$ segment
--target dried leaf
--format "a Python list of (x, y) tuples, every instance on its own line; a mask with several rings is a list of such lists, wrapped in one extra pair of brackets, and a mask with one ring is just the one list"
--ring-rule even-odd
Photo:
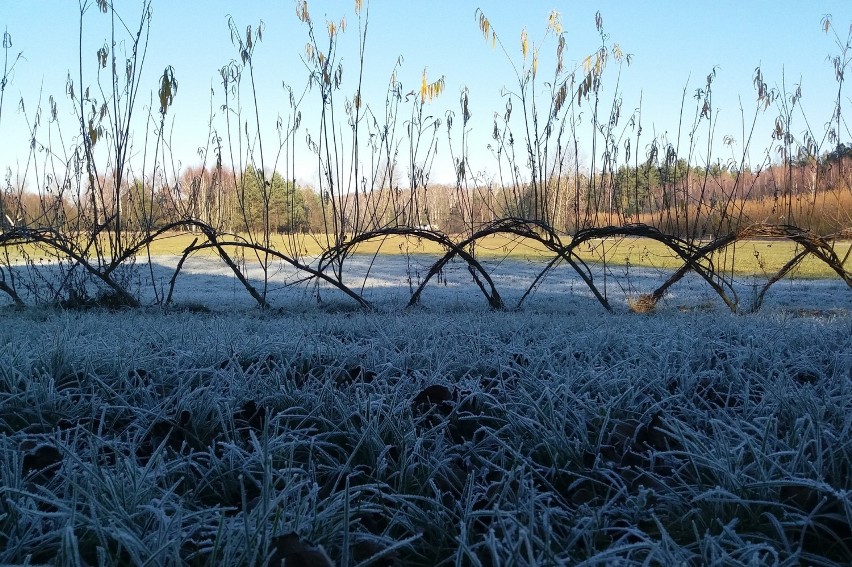
[(561, 73), (563, 70), (563, 53), (565, 45), (565, 37), (560, 35), (558, 42), (557, 49), (557, 73)]
[(98, 63), (101, 69), (106, 67), (108, 56), (108, 52), (109, 54), (108, 48), (105, 43), (105, 45), (99, 49), (98, 48), (97, 55)]
[(549, 16), (547, 28), (553, 30), (557, 34), (561, 34), (563, 30), (561, 19), (561, 14), (556, 10), (552, 10)]
[(445, 85), (445, 77), (442, 76), (440, 79), (432, 83), (428, 83), (427, 72), (425, 67), (422, 74), (420, 93), (421, 103), (424, 103), (438, 97), (443, 92)]
[(469, 109), (469, 105), (468, 92), (466, 88), (462, 91), (461, 101), (463, 120), (463, 124), (466, 126), (471, 116)]
[(75, 98), (75, 93), (74, 84), (71, 78), (69, 73), (66, 80), (66, 92), (73, 101)]
[(340, 88), (342, 81), (342, 76), (343, 70), (342, 65), (343, 64), (339, 63), (335, 72), (334, 79), (334, 84), (335, 88)]
[(97, 143), (98, 137), (98, 129), (94, 125), (91, 118), (88, 123), (88, 131), (90, 143), (92, 147)]
[(487, 40), (489, 39), (490, 27), (490, 23), (484, 13), (478, 10), (479, 22), (479, 30), (483, 33), (483, 37)]
[(174, 76), (174, 69), (171, 65), (165, 68), (165, 69), (161, 78), (161, 84), (159, 92), (159, 98), (161, 106), (159, 111), (164, 115), (167, 111), (167, 110), (172, 104), (178, 88), (178, 84)]
[(556, 95), (554, 99), (554, 116), (560, 111), (565, 102), (567, 98), (567, 83), (563, 83)]
[(421, 86), (420, 90), (421, 102), (425, 102), (428, 87), (426, 69), (424, 68), (422, 75)]
[(298, 0), (296, 4), (296, 14), (299, 20), (307, 24), (310, 20), (310, 17), (308, 9), (308, 4), (306, 0)]

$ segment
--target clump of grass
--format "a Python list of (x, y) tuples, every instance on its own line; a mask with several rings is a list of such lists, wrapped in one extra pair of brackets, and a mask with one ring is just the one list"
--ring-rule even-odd
[(642, 294), (635, 297), (628, 298), (627, 303), (628, 307), (632, 312), (642, 314), (652, 313), (655, 310), (657, 302), (656, 298), (651, 294)]

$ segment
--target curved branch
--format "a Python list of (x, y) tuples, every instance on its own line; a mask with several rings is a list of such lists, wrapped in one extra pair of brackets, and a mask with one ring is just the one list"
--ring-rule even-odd
[[(360, 244), (376, 238), (385, 238), (389, 236), (404, 236), (420, 238), (434, 242), (447, 249), (447, 253), (434, 263), (424, 279), (412, 295), (408, 303), (409, 307), (417, 304), (425, 286), (431, 278), (438, 274), (450, 260), (457, 255), (463, 259), (473, 271), (474, 278), (485, 296), (490, 306), (495, 309), (500, 309), (504, 307), (502, 299), (490, 275), (474, 257), (463, 248), (473, 240), (469, 239), (459, 243), (455, 243), (442, 233), (429, 230), (404, 227), (390, 227), (360, 234), (348, 241), (332, 248), (324, 253), (318, 269), (322, 272), (323, 263), (330, 263), (349, 254), (353, 248)], [(476, 272), (487, 282), (490, 292), (477, 279)]]
[(84, 268), (89, 274), (100, 280), (117, 294), (123, 304), (133, 308), (140, 305), (139, 301), (110, 277), (109, 272), (99, 270), (80, 254), (76, 252), (72, 246), (64, 242), (64, 236), (51, 229), (34, 229), (22, 228), (11, 231), (0, 236), (0, 244), (6, 244), (10, 242), (31, 243), (39, 243), (54, 249)]
[[(231, 246), (241, 248), (245, 248), (260, 252), (267, 253), (271, 256), (283, 261), (297, 269), (308, 273), (317, 278), (333, 286), (354, 300), (366, 309), (372, 309), (372, 305), (366, 300), (343, 283), (329, 276), (323, 271), (313, 268), (271, 248), (264, 247), (263, 245), (242, 241), (215, 241), (193, 246), (188, 249), (190, 252), (210, 248), (216, 248), (221, 253), (225, 251), (221, 248)], [(240, 271), (238, 277), (242, 275)], [(245, 278), (242, 276), (241, 281)], [(235, 269), (239, 272), (238, 268)]]

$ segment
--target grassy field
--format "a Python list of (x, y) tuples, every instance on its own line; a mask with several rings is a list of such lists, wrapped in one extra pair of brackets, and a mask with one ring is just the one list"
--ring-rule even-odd
[[(578, 253), (585, 261), (597, 263), (604, 262), (620, 266), (650, 267), (675, 270), (681, 266), (681, 260), (663, 245), (653, 240), (636, 238), (614, 238), (603, 241), (595, 241), (579, 248)], [(744, 241), (728, 247), (713, 257), (716, 267), (725, 266), (725, 271), (743, 275), (771, 276), (799, 251), (796, 244), (786, 239)], [(515, 237), (497, 235), (478, 240), (475, 250), (478, 257), (494, 259), (501, 258), (516, 258), (549, 260), (552, 256), (537, 243)], [(419, 239), (391, 236), (362, 243), (353, 251), (357, 254), (387, 254), (391, 255), (412, 254), (438, 256), (444, 253), (444, 249), (432, 242)], [(291, 256), (316, 257), (327, 247), (324, 235), (299, 235), (291, 237), (275, 235), (271, 243), (273, 248)], [(178, 256), (194, 241), (195, 235), (182, 233), (164, 235), (141, 253), (156, 256)], [(801, 278), (833, 278), (838, 276), (827, 265), (809, 255), (790, 275)], [(36, 258), (44, 257), (44, 252), (30, 247), (24, 250), (11, 247), (8, 251), (12, 262), (20, 261), (24, 251)], [(836, 243), (835, 251), (841, 259), (848, 253), (852, 242), (845, 241)], [(852, 259), (848, 259), (844, 265), (848, 271), (852, 269)], [(196, 254), (216, 254), (211, 248)]]
[[(658, 317), (515, 313), (304, 314), (218, 315), (145, 311), (114, 313), (29, 310), (6, 312), (0, 332), (0, 540), (0, 564), (111, 565), (257, 565), (368, 566), (505, 565), (839, 565), (852, 563), (852, 448), (850, 444), (852, 332), (848, 318), (771, 317), (697, 313)], [(319, 561), (321, 545), (331, 559)]]

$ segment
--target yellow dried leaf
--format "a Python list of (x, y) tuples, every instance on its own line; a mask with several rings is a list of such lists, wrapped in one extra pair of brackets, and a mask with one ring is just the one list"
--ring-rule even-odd
[(434, 91), (434, 97), (441, 96), (439, 95), (443, 93), (445, 86), (445, 77), (442, 76), (436, 83), (434, 83), (435, 90)]
[(360, 14), (362, 7), (362, 0), (355, 0), (355, 11), (356, 15), (360, 15)]
[(299, 20), (306, 23), (310, 20), (310, 17), (308, 9), (308, 4), (306, 0), (299, 0), (296, 4), (296, 14)]
[(425, 102), (427, 94), (428, 87), (426, 69), (424, 68), (422, 75), (421, 85), (420, 92), (421, 99), (421, 103)]
[(482, 33), (483, 33), (483, 37), (487, 40), (489, 37), (490, 25), (489, 21), (483, 12), (479, 12), (479, 27)]
[(528, 53), (528, 37), (526, 29), (524, 28), (521, 33), (521, 42), (522, 54), (525, 61)]
[(424, 103), (438, 97), (443, 92), (445, 85), (445, 77), (442, 76), (440, 79), (432, 83), (428, 82), (426, 69), (424, 69), (422, 76), (420, 92), (421, 99), (421, 103)]
[(561, 34), (563, 30), (561, 19), (561, 14), (556, 10), (552, 10), (549, 17), (548, 22), (548, 28), (552, 30), (557, 34)]

